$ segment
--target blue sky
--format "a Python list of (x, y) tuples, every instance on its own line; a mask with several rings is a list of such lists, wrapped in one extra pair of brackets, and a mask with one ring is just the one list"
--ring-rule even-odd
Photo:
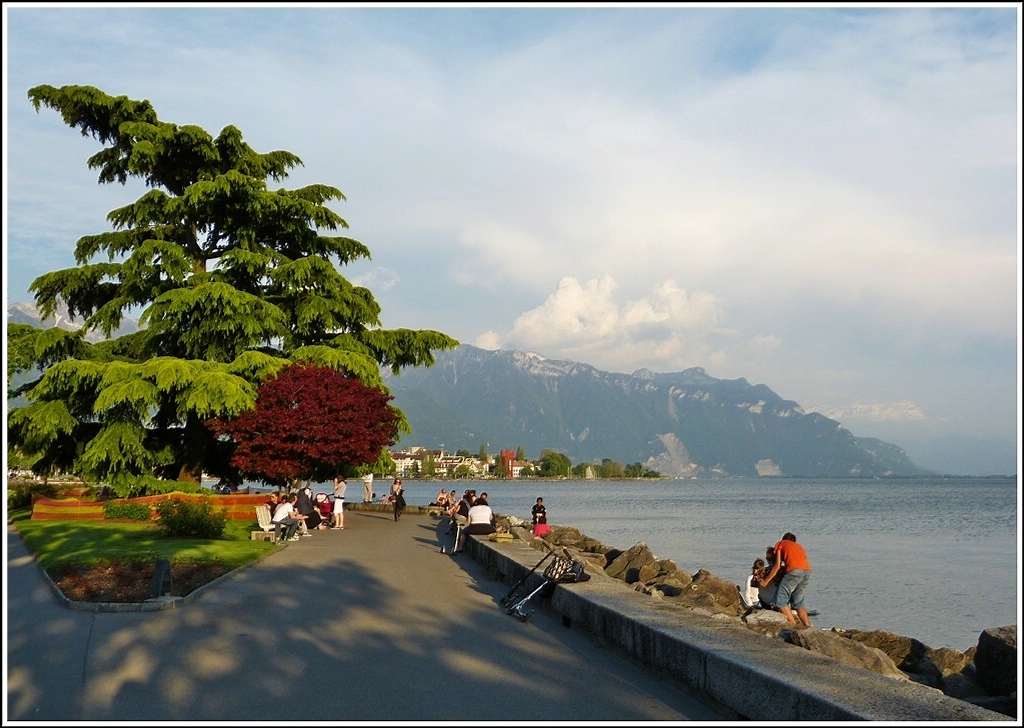
[(151, 100), (161, 120), (201, 126), (213, 134), (234, 124), (256, 150), (288, 149), (305, 161), (283, 185), (331, 184), (348, 198), (335, 207), (374, 256), (343, 271), (375, 292), (385, 326), (438, 329), (466, 343), (577, 360), (611, 371), (704, 369), (712, 376), (766, 384), (781, 396), (841, 421), (852, 433), (896, 442), (924, 467), (969, 474), (1018, 472), (1020, 405), (1020, 4), (951, 7), (529, 6), (171, 5), (55, 6), (9, 3), (4, 5), (4, 279), (7, 302), (32, 300), (27, 287), (42, 272), (72, 266), (76, 239), (107, 230), (106, 213), (142, 195), (141, 186), (99, 185), (85, 160), (100, 148), (46, 109), (36, 112), (25, 95), (33, 85), (89, 84), (111, 94)]

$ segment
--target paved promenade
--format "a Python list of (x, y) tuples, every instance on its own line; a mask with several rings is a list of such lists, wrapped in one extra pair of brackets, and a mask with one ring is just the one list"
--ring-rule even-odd
[(368, 722), (506, 721), (510, 723), (723, 720), (720, 716), (670, 682), (597, 645), (579, 631), (566, 629), (542, 609), (526, 624), (506, 615), (499, 600), (510, 586), (496, 580), (466, 554), (450, 556), (439, 553), (442, 536), (433, 516), (406, 514), (397, 524), (387, 512), (347, 511), (344, 531), (321, 532), (280, 547), (272, 555), (206, 588), (198, 598), (179, 608), (150, 612), (95, 613), (68, 609), (60, 604), (14, 530), (8, 526), (5, 590), (7, 700), (3, 722), (126, 721)]

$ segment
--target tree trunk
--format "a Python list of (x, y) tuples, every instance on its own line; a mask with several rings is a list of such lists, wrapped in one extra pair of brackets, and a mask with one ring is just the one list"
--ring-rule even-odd
[(182, 445), (182, 459), (177, 480), (182, 482), (201, 483), (203, 468), (203, 455), (205, 442), (207, 438), (207, 431), (201, 421), (191, 413), (186, 420), (185, 429)]

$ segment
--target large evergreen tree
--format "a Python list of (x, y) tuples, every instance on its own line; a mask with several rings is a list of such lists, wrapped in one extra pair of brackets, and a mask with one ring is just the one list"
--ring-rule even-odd
[[(30, 102), (59, 111), (66, 123), (105, 146), (87, 161), (103, 183), (141, 179), (149, 189), (139, 200), (107, 214), (113, 230), (79, 238), (75, 252), (77, 266), (41, 275), (30, 286), (44, 318), (62, 306), (85, 323), (79, 331), (15, 329), (9, 339), (18, 371), (41, 370), (42, 376), (21, 388), (30, 403), (8, 414), (9, 442), (37, 458), (36, 473), (72, 472), (88, 480), (108, 482), (124, 495), (166, 479), (198, 481), (202, 472), (224, 475), (226, 455), (203, 421), (213, 417), (232, 417), (254, 407), (258, 382), (296, 360), (351, 373), (368, 385), (383, 388), (379, 369), (434, 364), (434, 352), (455, 347), (459, 342), (435, 330), (381, 329), (378, 304), (368, 289), (350, 284), (337, 268), (370, 255), (368, 248), (350, 237), (332, 234), (349, 226), (327, 203), (345, 198), (338, 188), (316, 184), (296, 189), (268, 188), (268, 180), (278, 183), (302, 160), (287, 151), (259, 153), (248, 146), (237, 128), (227, 125), (216, 138), (197, 126), (160, 122), (150, 102), (110, 96), (91, 86), (40, 86), (28, 90)], [(90, 330), (113, 336), (127, 315), (139, 310), (140, 330), (96, 343), (85, 341)]]

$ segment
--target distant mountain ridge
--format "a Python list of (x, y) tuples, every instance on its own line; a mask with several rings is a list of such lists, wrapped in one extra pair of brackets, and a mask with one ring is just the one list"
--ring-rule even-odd
[[(7, 323), (21, 323), (43, 328), (55, 327), (69, 331), (75, 331), (81, 328), (84, 322), (82, 319), (77, 320), (69, 314), (66, 306), (59, 304), (53, 316), (43, 320), (38, 309), (35, 304), (26, 302), (13, 302), (7, 305)], [(114, 333), (113, 338), (136, 331), (138, 327), (137, 322), (131, 319), (125, 319), (119, 329)], [(86, 334), (85, 339), (91, 343), (95, 343), (105, 338), (101, 332), (93, 331)]]
[[(723, 380), (711, 377), (700, 366), (673, 373), (658, 373), (642, 368), (630, 374), (606, 372), (586, 364), (511, 350), (490, 351), (464, 344), (452, 351), (439, 353), (435, 367), (406, 369), (397, 377), (384, 370), (384, 380), (414, 430), (399, 443), (475, 451), (484, 443), (490, 452), (522, 446), (528, 457), (538, 458), (544, 448), (562, 452), (575, 463), (609, 458), (624, 464), (639, 462), (664, 474), (678, 477), (723, 475), (809, 477), (879, 477), (929, 474), (912, 463), (903, 448), (876, 439), (855, 437), (838, 422), (817, 413), (805, 413), (796, 402), (782, 399), (765, 385), (750, 385), (745, 379)], [(9, 303), (7, 322), (75, 329), (82, 325), (58, 310), (56, 317), (40, 323), (38, 309), (31, 303)], [(136, 330), (137, 322), (126, 319), (118, 335)], [(103, 338), (93, 333), (88, 340)]]
[(700, 366), (673, 373), (656, 373), (644, 368), (628, 374), (601, 371), (590, 365), (518, 351), (490, 351), (465, 345), (438, 355), (435, 367), (404, 370), (398, 377), (385, 373), (385, 381), (414, 430), (402, 439), (411, 444), (475, 451), (484, 443), (490, 452), (522, 446), (528, 457), (537, 458), (545, 448), (567, 454), (574, 463), (609, 458), (627, 465), (638, 461), (668, 476), (886, 477), (924, 474), (900, 447), (876, 439), (855, 437), (838, 422), (816, 413), (805, 413), (796, 402), (782, 399), (765, 385), (750, 385), (745, 379), (723, 380), (711, 377)]

